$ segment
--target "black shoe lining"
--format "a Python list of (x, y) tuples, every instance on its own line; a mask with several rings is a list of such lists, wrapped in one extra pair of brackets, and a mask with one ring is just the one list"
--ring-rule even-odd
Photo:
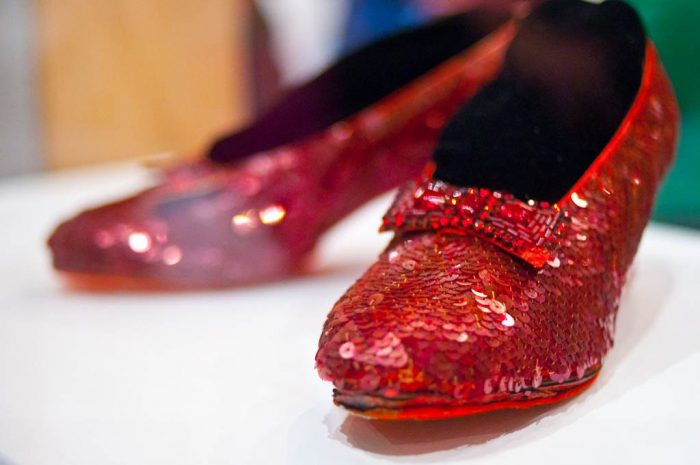
[(641, 84), (646, 42), (644, 29), (636, 12), (622, 1), (610, 0), (597, 4), (574, 0), (551, 0), (538, 8), (525, 20), (510, 47), (500, 77), (488, 85), (458, 112), (445, 129), (434, 155), (437, 168), (434, 177), (457, 185), (482, 187), (509, 192), (522, 199), (558, 201), (584, 173), (613, 136), (633, 102)]
[(300, 140), (324, 129), (370, 106), (454, 56), (464, 51), (508, 20), (507, 14), (490, 11), (473, 11), (444, 19), (432, 24), (391, 36), (352, 53), (314, 79), (291, 92), (251, 126), (237, 133), (217, 141), (209, 151), (209, 158), (216, 162), (232, 162), (251, 154)]

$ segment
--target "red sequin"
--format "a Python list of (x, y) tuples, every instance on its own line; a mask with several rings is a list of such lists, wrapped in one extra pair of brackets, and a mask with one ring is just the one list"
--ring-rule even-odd
[[(457, 188), (429, 179), (403, 187), (385, 219), (384, 228), (396, 232), (393, 240), (374, 265), (337, 302), (325, 323), (316, 360), (320, 375), (335, 385), (335, 401), (353, 411), (380, 418), (433, 418), (469, 414), (493, 409), (525, 407), (558, 400), (573, 395), (592, 383), (613, 343), (615, 317), (623, 284), (648, 219), (658, 185), (673, 159), (679, 118), (676, 101), (667, 78), (650, 43), (640, 92), (614, 138), (566, 196), (554, 205), (521, 203), (506, 194), (475, 188)], [(351, 342), (354, 356), (343, 358), (338, 347)], [(371, 357), (381, 350), (382, 360)]]
[(203, 287), (235, 285), (286, 276), (299, 267), (322, 233), (363, 203), (417, 175), (430, 156), (445, 121), (486, 82), (494, 78), (500, 67), (504, 52), (514, 33), (513, 23), (503, 26), (467, 50), (352, 117), (308, 138), (286, 146), (255, 154), (230, 166), (203, 162), (180, 166), (165, 173), (164, 179), (155, 187), (125, 200), (85, 212), (59, 226), (49, 241), (55, 268), (82, 277), (86, 274), (127, 279), (107, 282), (132, 287)]
[(411, 182), (402, 189), (383, 221), (382, 231), (391, 230), (402, 233), (432, 230), (453, 234), (473, 234), (506, 250), (537, 268), (541, 268), (555, 256), (554, 251), (560, 242), (568, 217), (558, 206), (540, 202), (523, 202), (506, 193), (492, 192), (488, 189), (462, 188), (439, 181), (426, 179), (417, 184)]

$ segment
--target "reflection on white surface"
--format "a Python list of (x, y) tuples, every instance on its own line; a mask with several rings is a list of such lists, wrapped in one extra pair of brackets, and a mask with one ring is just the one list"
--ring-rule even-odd
[(113, 168), (98, 171), (0, 183), (0, 216), (13, 222), (2, 230), (4, 247), (0, 269), (0, 458), (17, 465), (106, 464), (304, 464), (453, 463), (694, 463), (700, 450), (700, 339), (696, 335), (700, 322), (696, 292), (700, 270), (700, 236), (656, 225), (648, 230), (621, 306), (616, 345), (595, 385), (586, 393), (559, 406), (427, 423), (371, 422), (349, 416), (331, 404), (331, 387), (319, 380), (312, 364), (322, 323), (334, 302), (373, 259), (389, 238), (374, 231), (390, 197), (386, 196), (362, 210), (331, 233), (318, 252), (313, 273), (285, 282), (237, 290), (174, 294), (85, 294), (64, 290), (51, 271), (43, 242), (55, 222), (80, 208), (134, 189), (123, 180), (134, 176), (132, 169)]

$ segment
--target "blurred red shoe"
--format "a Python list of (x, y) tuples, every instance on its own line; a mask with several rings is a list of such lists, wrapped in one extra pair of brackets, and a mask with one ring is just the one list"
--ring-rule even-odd
[(334, 383), (334, 402), (362, 415), (384, 419), (429, 419), (467, 415), (491, 410), (526, 407), (559, 401), (580, 392), (592, 383), (613, 343), (615, 319), (623, 283), (650, 215), (656, 191), (673, 158), (680, 115), (671, 85), (634, 11), (624, 3), (612, 0), (596, 5), (575, 0), (557, 0), (543, 5), (526, 18), (508, 50), (501, 75), (471, 100), (448, 124), (434, 156), (434, 164), (422, 179), (402, 187), (382, 226), (396, 235), (380, 258), (334, 306), (325, 324), (316, 361), (321, 377)]
[(128, 199), (87, 211), (59, 226), (49, 240), (55, 269), (65, 272), (78, 286), (116, 288), (197, 288), (235, 285), (287, 276), (298, 268), (324, 231), (367, 201), (417, 175), (435, 147), (441, 129), (452, 114), (486, 82), (496, 77), (503, 53), (513, 34), (514, 26), (505, 14), (473, 11), (384, 39), (349, 56), (310, 82), (292, 92), (251, 127), (215, 143), (206, 160), (169, 170), (157, 186)]

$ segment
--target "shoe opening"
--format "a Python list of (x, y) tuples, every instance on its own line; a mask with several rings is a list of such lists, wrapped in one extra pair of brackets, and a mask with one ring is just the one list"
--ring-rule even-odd
[(576, 0), (552, 0), (537, 8), (523, 23), (508, 51), (503, 68), (498, 78), (487, 86), (459, 111), (446, 127), (434, 155), (436, 166), (435, 178), (454, 184), (507, 191), (519, 198), (557, 202), (581, 176), (611, 139), (633, 103), (640, 87), (644, 64), (646, 37), (641, 21), (635, 11), (624, 2), (612, 0), (597, 4)]
[(303, 139), (353, 115), (375, 103), (449, 59), (461, 53), (506, 22), (510, 17), (501, 12), (476, 10), (446, 18), (426, 26), (393, 35), (365, 47), (349, 55), (311, 81), (289, 92), (280, 102), (248, 128), (216, 142), (209, 152), (209, 159), (218, 162), (231, 162), (257, 152), (270, 149)]

